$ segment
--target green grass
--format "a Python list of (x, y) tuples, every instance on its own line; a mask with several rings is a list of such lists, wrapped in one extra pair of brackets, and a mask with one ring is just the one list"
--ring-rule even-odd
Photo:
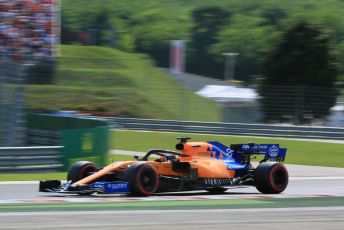
[(0, 212), (27, 212), (50, 211), (79, 211), (86, 210), (90, 211), (92, 210), (96, 211), (105, 210), (181, 210), (204, 209), (221, 209), (266, 208), (293, 207), (330, 207), (343, 206), (344, 202), (344, 197), (320, 197), (312, 198), (280, 198), (268, 199), (264, 198), (252, 199), (228, 199), (214, 200), (210, 199), (206, 200), (158, 201), (130, 202), (103, 202), (81, 203), (70, 202), (62, 203), (29, 203), (7, 204), (0, 204)]
[(135, 117), (169, 119), (198, 120), (203, 121), (220, 121), (220, 108), (216, 103), (199, 96), (187, 89), (174, 79), (155, 67), (151, 59), (142, 54), (128, 53), (111, 48), (99, 47), (62, 45), (61, 49), (62, 55), (58, 62), (54, 85), (29, 85), (27, 89), (27, 105), (29, 109), (48, 110), (53, 111), (62, 109), (66, 110), (87, 111), (110, 112), (117, 115)]
[(57, 172), (55, 173), (37, 173), (29, 174), (25, 173), (17, 174), (1, 174), (0, 177), (0, 181), (30, 181), (49, 180), (65, 180), (66, 178), (66, 172)]
[(112, 131), (112, 137), (111, 148), (136, 151), (146, 151), (152, 148), (173, 149), (177, 141), (176, 137), (184, 135), (191, 136), (193, 141), (208, 141), (213, 140), (221, 142), (227, 145), (234, 143), (248, 143), (252, 142), (259, 143), (278, 143), (282, 147), (287, 147), (287, 152), (286, 163), (308, 165), (340, 167), (344, 167), (344, 144), (326, 143), (292, 140), (279, 139), (261, 138), (248, 137), (230, 136), (210, 135), (194, 134), (176, 133), (154, 132), (127, 131), (123, 130), (118, 130), (116, 131)]

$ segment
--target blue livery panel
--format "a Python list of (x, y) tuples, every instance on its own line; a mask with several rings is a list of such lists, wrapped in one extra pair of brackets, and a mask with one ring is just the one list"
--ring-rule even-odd
[(235, 151), (232, 150), (228, 147), (218, 142), (213, 141), (211, 142), (207, 142), (212, 145), (212, 149), (208, 149), (208, 151), (211, 151), (215, 152), (215, 155), (211, 155), (211, 157), (213, 157), (217, 159), (222, 160), (226, 163), (228, 171), (229, 170), (240, 170), (244, 169), (248, 167), (248, 165), (244, 164), (238, 163), (235, 158)]
[(278, 144), (239, 144), (235, 145), (232, 149), (226, 146), (221, 143), (214, 141), (207, 142), (213, 146), (208, 148), (208, 151), (213, 153), (209, 156), (224, 161), (227, 165), (228, 170), (240, 170), (249, 167), (249, 165), (240, 163), (240, 160), (243, 155), (265, 155), (264, 160), (284, 161), (286, 154), (287, 148), (280, 148)]
[(212, 145), (212, 148), (209, 147), (207, 151), (209, 152), (213, 152), (216, 154), (212, 154), (211, 157), (222, 160), (232, 161), (230, 160), (234, 161), (234, 159), (231, 154), (230, 149), (226, 146), (218, 142), (207, 142)]
[(129, 182), (96, 182), (91, 185), (94, 186), (100, 189), (105, 193), (128, 193), (130, 192), (129, 187)]

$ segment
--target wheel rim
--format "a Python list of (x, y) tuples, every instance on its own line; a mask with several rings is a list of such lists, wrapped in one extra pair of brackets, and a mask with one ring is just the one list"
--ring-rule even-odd
[(147, 192), (152, 192), (154, 190), (156, 183), (156, 175), (150, 170), (145, 171), (147, 172), (143, 172), (140, 178), (142, 188)]
[(153, 194), (157, 189), (158, 185), (158, 176), (155, 170), (149, 167), (142, 167), (137, 174), (137, 177), (136, 182), (138, 186), (138, 188), (142, 194), (147, 195)]

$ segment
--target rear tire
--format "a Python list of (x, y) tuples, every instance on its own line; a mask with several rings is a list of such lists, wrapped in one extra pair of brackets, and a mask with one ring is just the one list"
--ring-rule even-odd
[(93, 172), (99, 171), (96, 165), (96, 164), (86, 161), (79, 161), (72, 165), (68, 172), (67, 179), (67, 181), (71, 181), (73, 183), (78, 181), (88, 176)]
[(131, 195), (138, 196), (148, 196), (153, 194), (158, 190), (159, 182), (159, 175), (158, 175), (156, 170), (153, 166), (148, 163), (142, 162), (138, 162), (140, 163), (135, 163), (129, 166), (125, 174), (125, 180), (129, 182)]
[(272, 162), (265, 162), (258, 165), (255, 171), (255, 174), (254, 179), (257, 190), (264, 194), (277, 194), (283, 192), (286, 188), (288, 184), (288, 172), (286, 168), (282, 163)]

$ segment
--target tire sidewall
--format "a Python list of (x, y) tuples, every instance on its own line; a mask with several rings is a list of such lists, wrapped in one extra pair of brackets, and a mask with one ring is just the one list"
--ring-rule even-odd
[(69, 181), (76, 182), (88, 176), (87, 173), (88, 172), (97, 171), (97, 165), (91, 162), (87, 161), (81, 161), (77, 162), (71, 166), (68, 172), (67, 179)]
[[(283, 192), (286, 188), (288, 183), (288, 174), (286, 169), (284, 165), (279, 163), (277, 163), (273, 165), (269, 174), (269, 181), (270, 185), (274, 192), (279, 193)], [(284, 184), (281, 186), (277, 185), (274, 180), (274, 178), (273, 180), (274, 174), (279, 173), (278, 170), (282, 170), (284, 179)]]
[[(283, 192), (286, 188), (288, 184), (288, 172), (286, 168), (282, 163), (276, 162), (264, 162), (257, 166), (255, 173), (255, 185), (258, 191), (259, 191), (266, 194), (277, 194)], [(283, 183), (281, 185), (277, 185), (274, 180), (274, 176), (276, 176), (276, 173), (281, 173), (282, 179)]]
[[(126, 173), (125, 178), (130, 184), (130, 188), (131, 192), (133, 195), (146, 196), (154, 194), (158, 189), (159, 183), (159, 175), (158, 175), (156, 170), (154, 167), (147, 163), (141, 162), (143, 163), (137, 163), (132, 165), (127, 169)], [(154, 179), (154, 183), (149, 191), (145, 188), (143, 184), (142, 177), (145, 173), (151, 174), (150, 177)]]

